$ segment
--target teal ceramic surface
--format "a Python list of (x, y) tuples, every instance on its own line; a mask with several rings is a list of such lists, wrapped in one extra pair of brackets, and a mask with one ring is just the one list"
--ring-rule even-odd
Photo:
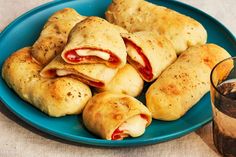
[[(155, 120), (152, 123), (147, 129), (144, 135), (138, 138), (130, 138), (120, 141), (111, 141), (100, 139), (87, 131), (83, 125), (82, 122), (81, 116), (67, 116), (59, 118), (52, 118), (43, 113), (18, 97), (14, 91), (8, 88), (3, 79), (1, 77), (0, 82), (0, 97), (2, 102), (15, 114), (26, 122), (42, 131), (63, 139), (91, 145), (106, 146), (129, 146), (153, 144), (173, 139), (184, 135), (200, 127), (210, 121), (211, 121), (212, 117), (211, 107), (209, 93), (204, 96), (187, 114), (177, 121), (170, 122), (166, 122)], [(98, 1), (96, 0), (70, 0), (66, 1), (56, 1), (48, 3), (31, 10), (18, 18), (5, 28), (3, 32), (0, 35), (0, 65), (2, 68), (3, 61), (15, 51), (23, 47), (32, 45), (38, 37), (41, 30), (48, 17), (56, 11), (66, 7), (70, 7), (76, 9), (81, 15), (94, 15), (104, 17), (104, 13), (111, 1), (107, 0)], [(208, 42), (217, 44), (223, 47), (234, 56), (236, 55), (236, 44), (235, 37), (220, 23), (208, 15), (190, 6), (176, 1), (164, 0), (151, 0), (152, 3), (165, 6), (192, 17), (204, 25), (208, 33)], [(144, 92), (138, 99), (145, 103)]]

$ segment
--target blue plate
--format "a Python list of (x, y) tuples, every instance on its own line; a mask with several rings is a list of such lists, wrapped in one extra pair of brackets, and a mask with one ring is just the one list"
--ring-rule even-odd
[[(200, 127), (208, 122), (212, 119), (211, 114), (211, 108), (209, 94), (205, 95), (186, 115), (177, 121), (167, 122), (153, 120), (152, 124), (147, 129), (144, 135), (138, 138), (129, 138), (122, 141), (114, 141), (102, 140), (91, 134), (83, 127), (81, 116), (67, 116), (60, 118), (52, 118), (46, 115), (19, 98), (14, 91), (8, 88), (3, 79), (1, 77), (0, 84), (0, 97), (2, 102), (16, 115), (31, 125), (45, 132), (64, 139), (86, 144), (104, 146), (125, 146), (144, 145), (162, 142), (164, 141), (173, 139), (184, 135)], [(44, 24), (47, 20), (49, 16), (58, 10), (67, 7), (75, 8), (80, 14), (89, 16), (90, 15), (94, 15), (104, 17), (104, 13), (110, 3), (110, 0), (104, 0), (100, 3), (96, 0), (82, 0), (78, 1), (72, 0), (67, 1), (56, 1), (45, 4), (30, 11), (21, 16), (11, 23), (0, 35), (0, 54), (1, 52), (0, 63), (1, 67), (6, 58), (10, 56), (13, 52), (23, 47), (32, 45), (37, 38)], [(208, 42), (215, 43), (225, 48), (231, 55), (235, 55), (236, 51), (235, 37), (221, 24), (211, 17), (204, 13), (190, 6), (175, 1), (157, 0), (151, 0), (150, 2), (168, 7), (184, 14), (192, 17), (202, 23), (208, 32)], [(144, 93), (138, 98), (145, 103)]]

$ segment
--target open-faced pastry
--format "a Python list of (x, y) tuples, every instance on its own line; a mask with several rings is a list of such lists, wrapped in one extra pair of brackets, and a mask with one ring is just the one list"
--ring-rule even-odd
[(122, 36), (126, 45), (127, 49), (128, 57), (127, 57), (130, 64), (138, 71), (140, 75), (145, 81), (150, 82), (157, 78), (165, 68), (171, 64), (176, 58), (176, 54), (174, 49), (173, 46), (170, 41), (163, 36), (162, 36), (157, 33), (145, 31), (140, 31), (142, 32), (136, 32), (132, 34), (130, 33), (122, 34)]
[(41, 32), (39, 37), (32, 47), (32, 56), (39, 62), (45, 65), (46, 64), (50, 62), (57, 54), (61, 53), (67, 41), (67, 40), (69, 33), (74, 26), (75, 24), (79, 22), (85, 18), (77, 13), (74, 9), (70, 8), (65, 8), (63, 9), (58, 11), (51, 16), (46, 23), (43, 28), (42, 32)]
[(106, 12), (106, 19), (110, 22), (116, 24), (125, 28), (130, 32), (134, 32), (146, 30), (147, 31), (156, 31), (163, 35), (172, 42), (175, 49), (178, 54), (185, 50), (189, 47), (194, 45), (206, 43), (207, 36), (207, 32), (201, 24), (195, 20), (189, 17), (179, 13), (175, 11), (162, 6), (158, 6), (146, 1), (142, 0), (113, 0), (112, 4), (111, 4)]
[(135, 137), (141, 136), (145, 132), (145, 128), (150, 124), (152, 120), (150, 111), (138, 100), (130, 96), (122, 94), (115, 94), (108, 92), (104, 92), (96, 95), (89, 100), (83, 112), (83, 120), (84, 124), (88, 130), (104, 139), (111, 140), (121, 140), (126, 137), (130, 136)]
[(97, 90), (100, 91), (107, 91), (115, 93), (126, 94), (134, 97), (139, 95), (141, 92), (143, 88), (144, 82), (138, 73), (131, 65), (127, 64), (125, 66), (118, 70), (118, 71), (111, 81), (104, 87)]
[(58, 78), (52, 79), (47, 79), (40, 77), (39, 73), (42, 68), (42, 65), (35, 61), (35, 60), (30, 54), (31, 48), (27, 47), (22, 49), (21, 49), (14, 53), (7, 59), (3, 65), (2, 72), (2, 76), (10, 88), (12, 88), (21, 98), (30, 103), (44, 112), (51, 116), (57, 117), (66, 115), (71, 114), (77, 114), (81, 113), (86, 103), (91, 97), (91, 92), (88, 86), (73, 78), (65, 77)]
[(112, 79), (115, 75), (118, 69), (116, 69), (108, 67), (104, 64), (70, 64), (65, 62), (61, 57), (61, 55), (58, 55), (47, 65), (44, 67), (40, 73), (41, 76), (45, 78), (54, 78), (60, 76), (69, 76), (77, 79), (84, 83), (94, 87), (101, 88), (108, 84)]
[(95, 63), (101, 63), (105, 64), (110, 67), (114, 68), (119, 67), (123, 67), (126, 63), (126, 57), (127, 55), (125, 46), (120, 34), (127, 31), (114, 25), (101, 18), (97, 17), (89, 17), (77, 24), (75, 26), (70, 33), (67, 44), (61, 55), (65, 62), (72, 64)]
[(217, 45), (212, 44), (207, 44), (205, 45), (192, 47), (187, 50), (180, 55), (177, 60), (164, 71), (159, 77), (149, 88), (146, 94), (146, 104), (148, 108), (152, 113), (153, 118), (157, 119), (166, 120), (175, 120), (179, 118), (185, 114), (192, 106), (196, 104), (205, 93), (209, 91), (210, 87), (210, 73), (213, 67), (220, 61), (231, 56), (225, 50)]

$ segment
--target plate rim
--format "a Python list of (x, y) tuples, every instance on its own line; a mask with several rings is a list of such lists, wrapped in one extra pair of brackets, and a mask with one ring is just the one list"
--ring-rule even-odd
[[(114, 147), (131, 146), (142, 145), (146, 145), (163, 142), (165, 141), (172, 140), (185, 135), (193, 131), (194, 131), (212, 120), (211, 116), (200, 123), (196, 124), (195, 125), (181, 131), (166, 135), (159, 137), (155, 137), (151, 139), (146, 139), (148, 140), (142, 139), (143, 140), (136, 139), (135, 141), (129, 140), (115, 141), (111, 141), (100, 139), (90, 138), (79, 136), (72, 135), (67, 133), (63, 133), (59, 131), (55, 131), (48, 128), (26, 118), (15, 110), (12, 106), (5, 102), (4, 98), (1, 93), (0, 96), (0, 101), (1, 99), (3, 105), (7, 107), (10, 111), (25, 122), (43, 132), (45, 132), (52, 135), (62, 139), (90, 145)], [(0, 34), (0, 43), (4, 38), (6, 34), (14, 28), (14, 26), (28, 18), (30, 16), (35, 14), (40, 11), (60, 4), (65, 3), (71, 2), (77, 0), (72, 0), (64, 1), (58, 0), (60, 1), (53, 1), (43, 4), (32, 9), (26, 12), (19, 16), (4, 28)], [(231, 40), (236, 41), (236, 39), (232, 32), (231, 32), (221, 23), (219, 21), (203, 11), (196, 8), (188, 4), (181, 2), (177, 1), (173, 1), (157, 0), (158, 1), (163, 1), (166, 3), (172, 3), (175, 5), (180, 5), (186, 8), (186, 7), (195, 12), (202, 15), (221, 26), (227, 34)], [(236, 50), (236, 46), (235, 44), (235, 48)]]

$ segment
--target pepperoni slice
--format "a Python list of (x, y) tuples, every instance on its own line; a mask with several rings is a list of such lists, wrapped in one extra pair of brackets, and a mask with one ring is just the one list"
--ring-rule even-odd
[(104, 60), (96, 56), (79, 56), (76, 52), (76, 50), (92, 50), (101, 51), (106, 53), (110, 55), (110, 58), (108, 60), (109, 63), (113, 65), (117, 65), (116, 66), (120, 64), (120, 62), (121, 62), (119, 58), (110, 51), (108, 50), (104, 50), (96, 48), (82, 47), (84, 48), (78, 48), (67, 51), (64, 55), (64, 58), (67, 58), (65, 59), (72, 63), (79, 63), (83, 61), (101, 61), (101, 62)]
[(120, 128), (118, 128), (113, 132), (111, 140), (112, 139), (113, 140), (117, 140), (121, 138), (120, 134), (124, 132), (118, 129)]
[[(119, 127), (113, 132), (111, 139), (114, 140), (118, 140), (122, 138), (124, 138), (119, 135), (123, 133), (123, 130), (120, 130)], [(145, 119), (148, 123), (148, 117), (144, 114), (140, 114), (141, 118)]]
[(140, 114), (141, 118), (145, 119), (148, 123), (149, 120), (148, 117), (144, 114)]
[(132, 46), (137, 52), (143, 60), (145, 65), (146, 66), (144, 66), (139, 63), (135, 61), (130, 57), (128, 56), (127, 58), (130, 64), (132, 64), (140, 73), (145, 79), (149, 81), (152, 80), (153, 77), (152, 68), (149, 61), (145, 55), (144, 54), (141, 48), (131, 41), (125, 38), (123, 38), (126, 45), (128, 45), (128, 44)]
[[(70, 76), (81, 81), (82, 82), (84, 82), (86, 84), (91, 85), (91, 86), (100, 88), (104, 86), (104, 83), (99, 81), (98, 82), (96, 81), (89, 80), (81, 78), (78, 76), (74, 74), (69, 74), (64, 76)], [(56, 69), (50, 69), (52, 70), (48, 70), (46, 74), (47, 76), (51, 78), (51, 77), (55, 77), (57, 76), (56, 71)]]

